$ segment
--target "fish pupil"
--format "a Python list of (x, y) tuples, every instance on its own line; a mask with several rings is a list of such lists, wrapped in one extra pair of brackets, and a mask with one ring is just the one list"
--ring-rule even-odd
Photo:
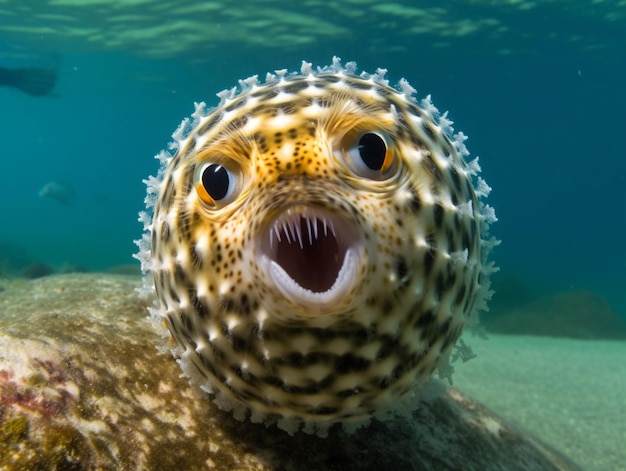
[(209, 195), (216, 201), (222, 200), (228, 193), (230, 183), (230, 179), (226, 168), (218, 164), (210, 164), (204, 171), (202, 175), (202, 184)]
[(359, 138), (358, 146), (359, 154), (364, 164), (371, 170), (382, 170), (385, 161), (387, 148), (384, 139), (376, 133), (365, 133)]

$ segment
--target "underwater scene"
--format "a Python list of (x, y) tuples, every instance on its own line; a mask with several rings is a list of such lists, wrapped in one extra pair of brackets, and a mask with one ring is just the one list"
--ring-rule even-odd
[(481, 0), (377, 2), (373, 0), (303, 1), (0, 0), (0, 199), (0, 469), (192, 469), (626, 470), (626, 185), (626, 2), (622, 0), (573, 1)]

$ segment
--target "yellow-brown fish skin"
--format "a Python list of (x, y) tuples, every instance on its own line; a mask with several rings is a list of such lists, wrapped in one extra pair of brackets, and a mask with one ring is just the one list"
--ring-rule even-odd
[(315, 71), (305, 62), (299, 75), (279, 71), (260, 84), (255, 78), (240, 82), (242, 89), (222, 92), (220, 106), (208, 112), (198, 104), (193, 122), (185, 121), (175, 136), (174, 154), (163, 153), (161, 174), (148, 181), (148, 207), (155, 213), (141, 215), (147, 230), (139, 257), (160, 301), (152, 315), (166, 325), (177, 344), (175, 351), (186, 375), (215, 397), (215, 402), (241, 419), (277, 424), (290, 433), (300, 428), (323, 435), (332, 423), (362, 423), (397, 407), (444, 364), (464, 327), (488, 297), (487, 229), (496, 216), (481, 200), (490, 189), (477, 175), (477, 162), (467, 162), (463, 134), (454, 135), (446, 115), (440, 116), (427, 98), (419, 107), (407, 82), (401, 81), (398, 90), (388, 85), (383, 72), (357, 75), (353, 62), (343, 67), (336, 58), (332, 66)]

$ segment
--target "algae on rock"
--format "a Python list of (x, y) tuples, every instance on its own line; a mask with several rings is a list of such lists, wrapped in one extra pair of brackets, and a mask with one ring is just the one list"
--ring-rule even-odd
[(544, 445), (524, 435), (481, 406), (452, 389), (445, 390), (441, 396), (421, 404), (411, 417), (385, 423), (377, 422), (350, 435), (333, 428), (326, 439), (301, 433), (292, 437), (277, 428), (233, 420), (232, 416), (219, 410), (204, 393), (191, 387), (173, 358), (161, 348), (168, 342), (147, 317), (146, 304), (134, 291), (141, 284), (137, 277), (96, 274), (57, 275), (17, 284), (0, 293), (0, 470), (34, 469), (122, 469), (249, 470), (346, 469), (369, 470), (389, 469), (438, 470), (520, 470), (535, 469), (574, 470), (578, 468)]

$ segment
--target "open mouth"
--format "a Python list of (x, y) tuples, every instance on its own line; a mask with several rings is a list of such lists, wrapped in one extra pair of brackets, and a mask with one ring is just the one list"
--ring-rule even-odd
[(351, 287), (356, 277), (358, 262), (360, 255), (360, 240), (353, 225), (337, 215), (319, 208), (299, 205), (290, 207), (271, 221), (261, 235), (260, 244), (259, 263), (283, 294), (297, 304), (319, 307), (331, 303), (337, 302)]

